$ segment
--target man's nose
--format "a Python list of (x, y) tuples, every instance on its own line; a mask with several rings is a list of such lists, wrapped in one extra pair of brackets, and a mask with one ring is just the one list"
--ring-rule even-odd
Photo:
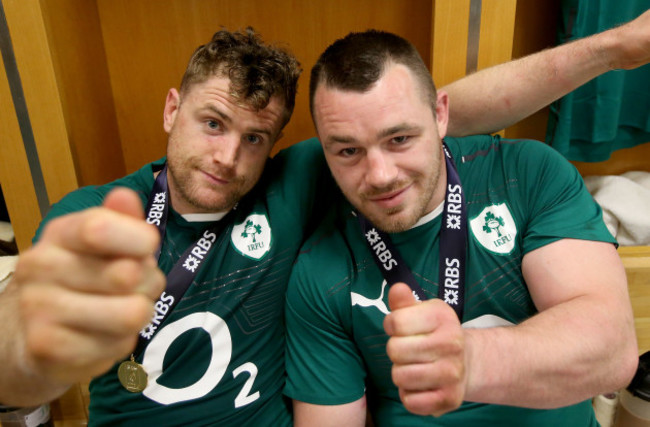
[(214, 161), (228, 168), (234, 168), (237, 163), (240, 146), (241, 142), (239, 136), (234, 134), (228, 134), (222, 136), (218, 141), (213, 154)]
[(379, 150), (368, 151), (366, 162), (367, 167), (366, 176), (366, 181), (368, 185), (379, 188), (384, 187), (393, 182), (397, 177), (398, 170), (391, 156)]

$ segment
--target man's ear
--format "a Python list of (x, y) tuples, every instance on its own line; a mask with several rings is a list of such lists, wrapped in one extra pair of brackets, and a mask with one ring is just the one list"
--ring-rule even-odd
[(164, 119), (164, 130), (168, 133), (170, 133), (174, 123), (178, 110), (180, 106), (180, 96), (177, 90), (172, 87), (168, 92), (166, 99), (163, 117)]
[(435, 111), (436, 115), (436, 119), (439, 137), (442, 139), (446, 136), (448, 124), (449, 116), (449, 101), (448, 94), (444, 91), (437, 91), (437, 99)]

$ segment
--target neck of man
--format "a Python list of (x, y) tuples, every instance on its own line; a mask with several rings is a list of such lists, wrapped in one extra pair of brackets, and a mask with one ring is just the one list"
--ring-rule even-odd
[(432, 220), (442, 213), (447, 191), (447, 168), (445, 156), (441, 145), (440, 150), (440, 166), (438, 170), (438, 174), (434, 177), (435, 183), (435, 187), (425, 211), (420, 218), (411, 228), (415, 228)]
[(435, 209), (428, 213), (424, 215), (411, 227), (409, 228), (412, 229), (418, 227), (427, 223), (438, 217), (442, 212), (444, 207), (444, 202), (441, 201)]
[[(167, 183), (168, 187), (170, 207), (188, 222), (207, 222), (220, 220), (231, 210), (229, 209), (224, 211), (210, 212), (200, 209), (187, 201), (181, 196), (178, 193), (172, 177), (168, 171)], [(156, 178), (159, 172), (154, 173), (154, 179)]]

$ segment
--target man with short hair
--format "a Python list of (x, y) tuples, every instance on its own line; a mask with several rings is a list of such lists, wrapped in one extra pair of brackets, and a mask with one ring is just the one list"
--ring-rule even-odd
[[(74, 192), (55, 205), (42, 224), (33, 247), (21, 253), (16, 273), (0, 299), (0, 321), (7, 332), (0, 337), (0, 356), (5, 368), (0, 378), (0, 403), (25, 406), (50, 400), (62, 394), (73, 383), (95, 376), (91, 384), (90, 423), (96, 425), (290, 425), (292, 416), (280, 392), (284, 383), (284, 328), (282, 308), (287, 279), (303, 238), (327, 211), (336, 192), (317, 140), (303, 142), (268, 159), (272, 147), (292, 113), (299, 69), (296, 59), (286, 52), (264, 44), (252, 30), (238, 32), (220, 31), (192, 57), (180, 90), (170, 89), (164, 109), (164, 126), (169, 135), (167, 157), (144, 166), (139, 171), (104, 186), (84, 188)], [(552, 73), (552, 83), (531, 87), (523, 99), (519, 92), (507, 105), (530, 106), (554, 91), (558, 97), (568, 90), (564, 70)], [(463, 130), (465, 119), (484, 123), (478, 126), (484, 132), (507, 123), (501, 101), (455, 122)], [(455, 86), (463, 98), (481, 94), (470, 84), (460, 83)], [(580, 63), (585, 78), (604, 69)], [(564, 48), (541, 53), (542, 59), (564, 53)], [(571, 69), (571, 85), (582, 81)], [(471, 78), (486, 86), (479, 72)], [(503, 70), (487, 80), (500, 79)]]
[(282, 312), (286, 282), (303, 237), (326, 208), (332, 189), (319, 144), (313, 139), (268, 158), (293, 110), (300, 67), (294, 55), (265, 43), (250, 29), (240, 32), (219, 31), (192, 55), (179, 91), (170, 89), (164, 107), (164, 130), (169, 134), (166, 158), (144, 165), (139, 171), (104, 186), (80, 188), (55, 205), (37, 233), (38, 242), (22, 256), (14, 277), (21, 297), (26, 359), (22, 369), (43, 381), (18, 381), (13, 404), (22, 404), (22, 399), (52, 399), (77, 378), (96, 376), (90, 383), (89, 421), (94, 425), (291, 425), (290, 408), (280, 392), (284, 381), (284, 330)]
[(510, 141), (487, 135), (456, 139), (447, 137), (449, 99), (445, 91), (436, 92), (430, 74), (413, 45), (397, 35), (373, 30), (350, 34), (328, 47), (311, 70), (310, 101), (313, 119), (329, 168), (345, 197), (304, 246), (294, 268), (287, 293), (286, 316), (288, 336), (286, 394), (293, 399), (296, 426), (364, 426), (367, 407), (376, 425), (495, 425), (597, 425), (590, 401), (591, 396), (625, 387), (635, 373), (638, 355), (625, 274), (613, 240), (602, 220), (602, 211), (587, 191), (576, 169), (551, 148), (537, 141)]

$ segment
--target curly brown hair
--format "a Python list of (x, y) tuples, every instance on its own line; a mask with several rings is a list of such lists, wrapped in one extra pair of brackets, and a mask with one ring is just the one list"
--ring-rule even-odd
[(221, 76), (230, 78), (230, 94), (241, 103), (258, 111), (266, 107), (273, 96), (279, 96), (284, 102), (284, 119), (282, 127), (288, 122), (294, 110), (298, 79), (302, 71), (299, 61), (292, 53), (282, 47), (265, 44), (253, 28), (247, 26), (246, 30), (233, 32), (223, 29), (215, 33), (209, 43), (199, 46), (192, 55), (182, 80), (180, 90), (181, 94), (186, 93), (192, 85), (203, 82), (213, 76)]

